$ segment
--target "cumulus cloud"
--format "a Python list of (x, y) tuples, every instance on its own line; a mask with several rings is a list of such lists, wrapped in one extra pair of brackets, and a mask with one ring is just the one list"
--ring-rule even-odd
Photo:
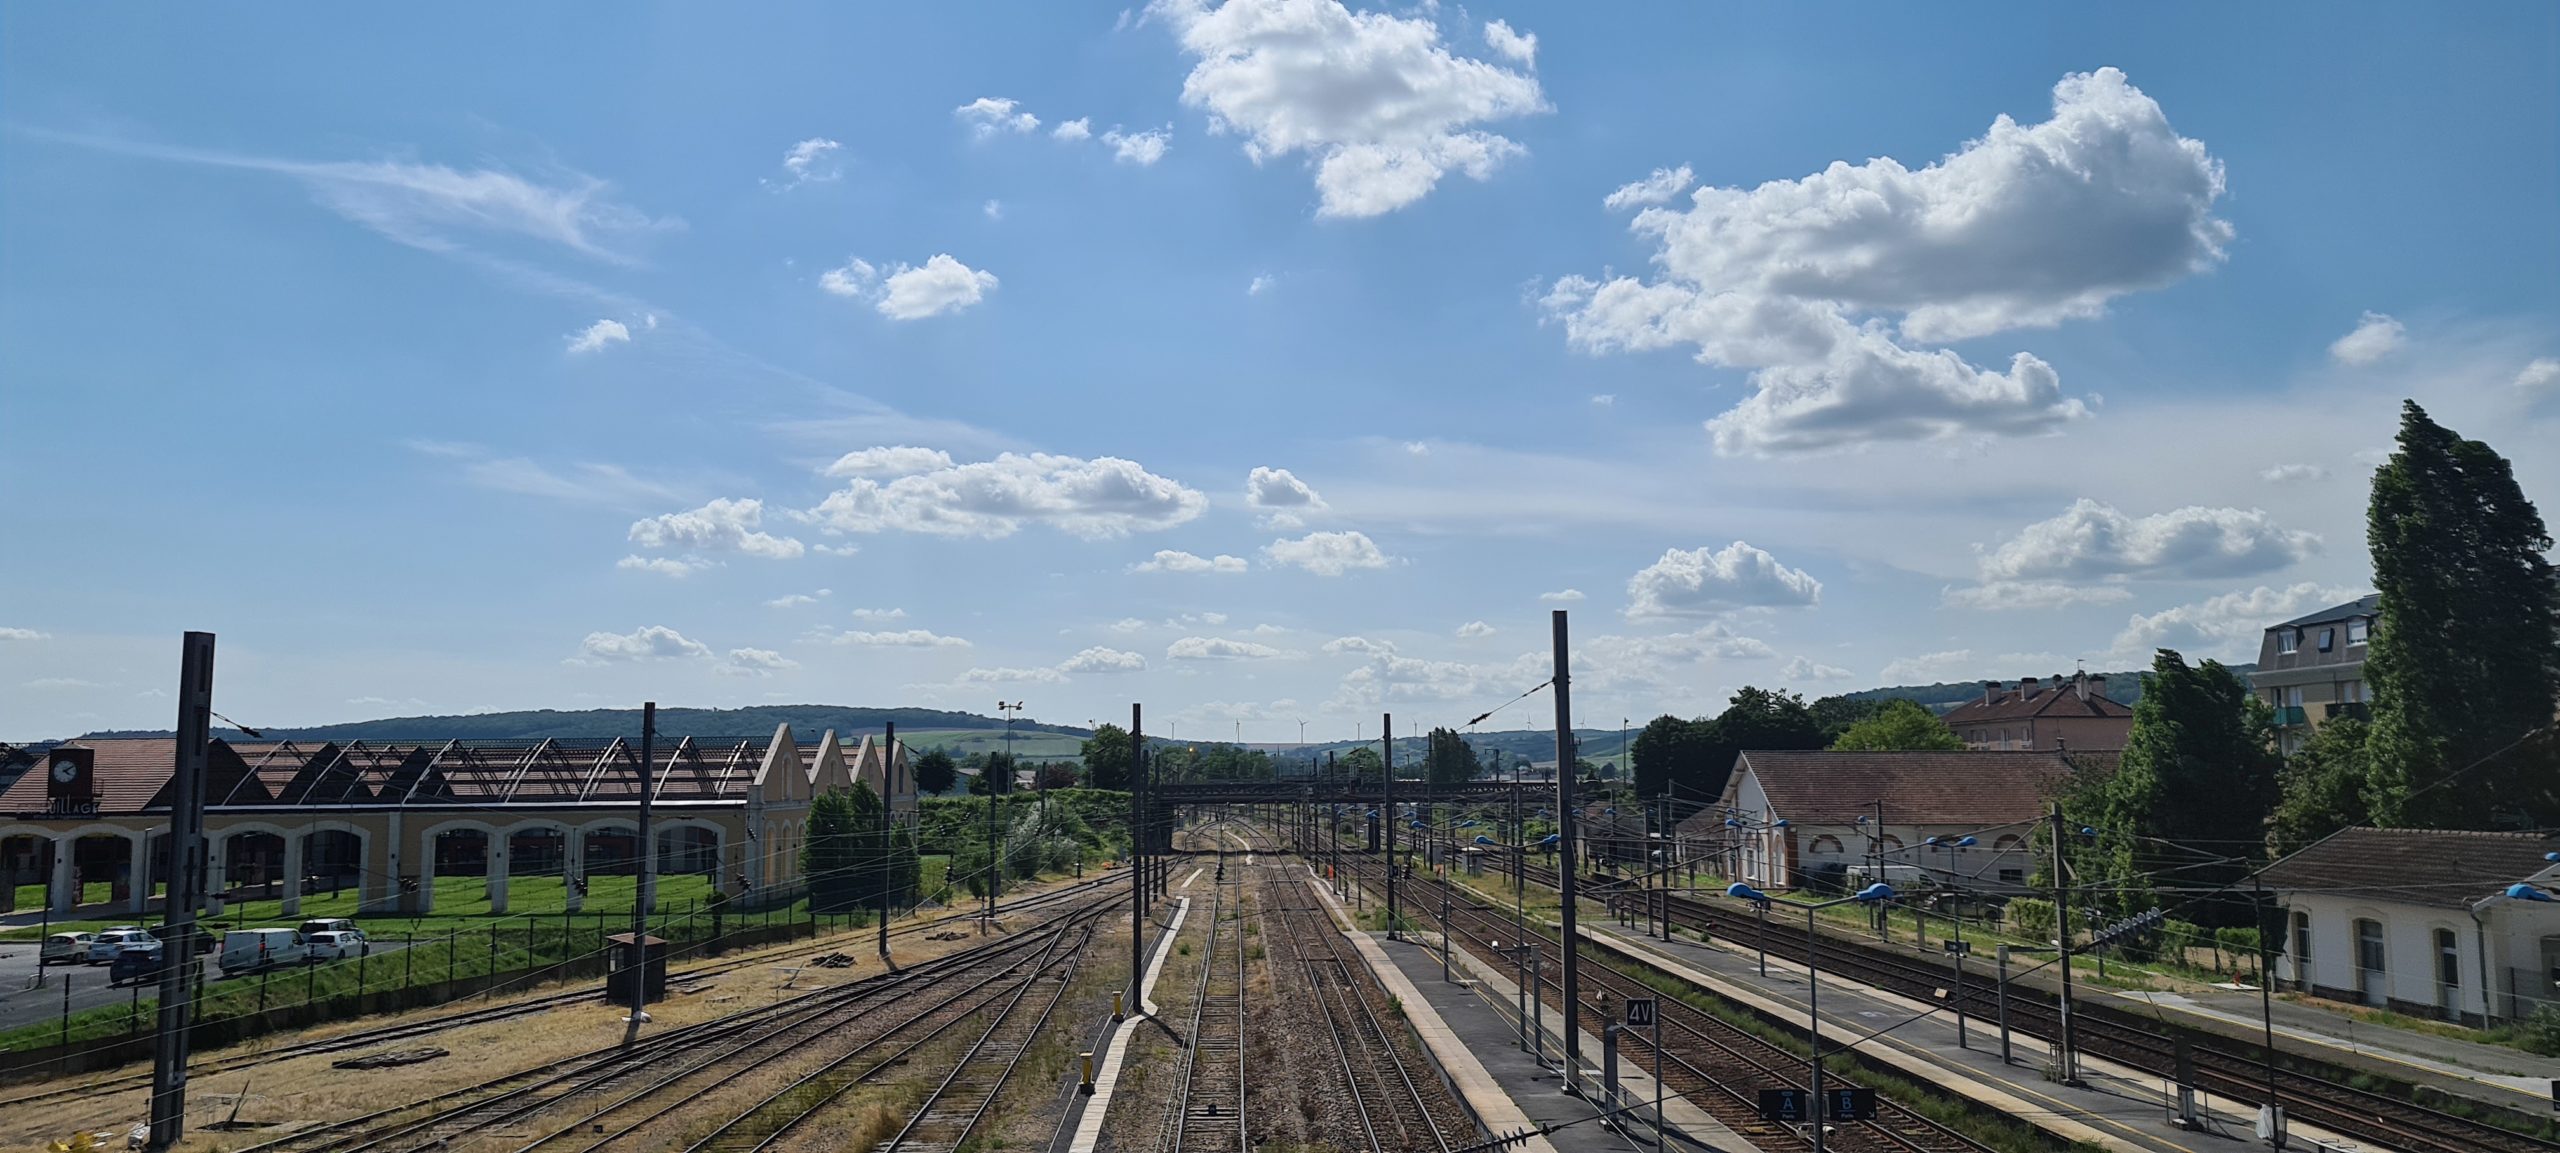
[(1474, 639), (1495, 635), (1497, 630), (1485, 622), (1478, 620), (1461, 625), (1455, 632), (1460, 639)]
[(1516, 32), (1504, 20), (1496, 19), (1484, 24), (1483, 33), (1488, 47), (1496, 53), (1526, 67), (1534, 67), (1538, 39), (1535, 35)]
[(1140, 631), (1148, 627), (1148, 622), (1138, 618), (1130, 617), (1113, 622), (1109, 627), (1112, 631), (1125, 634)]
[(1074, 142), (1089, 139), (1092, 135), (1089, 118), (1079, 118), (1058, 123), (1053, 129), (1051, 135), (1057, 140)]
[(1037, 129), (1040, 123), (1038, 117), (1019, 109), (1017, 102), (1009, 98), (981, 97), (954, 109), (954, 116), (969, 127), (977, 138), (984, 139), (1003, 133), (1026, 134)]
[(598, 352), (610, 343), (627, 343), (631, 339), (628, 327), (621, 322), (609, 319), (599, 319), (587, 328), (568, 337), (568, 353), (579, 354)]
[(1167, 655), (1169, 659), (1184, 661), (1228, 661), (1276, 659), (1289, 655), (1282, 650), (1260, 643), (1213, 637), (1191, 636), (1178, 639), (1168, 646)]
[(1163, 158), (1169, 149), (1170, 132), (1166, 130), (1151, 130), (1133, 133), (1124, 133), (1115, 127), (1102, 133), (1101, 140), (1106, 146), (1113, 149), (1114, 161), (1144, 167), (1151, 167)]
[(1613, 211), (1667, 204), (1692, 185), (1696, 179), (1690, 165), (1683, 164), (1675, 169), (1658, 168), (1645, 178), (1622, 185), (1603, 199), (1604, 208)]
[(1596, 407), (1608, 408), (1613, 407), (1616, 399), (1615, 394), (1594, 394), (1589, 399), (1590, 403)]
[(1541, 593), (1538, 598), (1543, 602), (1556, 603), (1569, 603), (1578, 602), (1586, 599), (1585, 595), (1577, 589), (1568, 588), (1560, 590)]
[(886, 609), (868, 608), (858, 608), (850, 611), (850, 615), (853, 619), (871, 622), (881, 622), (907, 619), (908, 613), (902, 608), (891, 607)]
[(867, 448), (846, 453), (822, 471), (825, 476), (840, 478), (864, 476), (881, 477), (899, 477), (950, 469), (953, 465), (952, 457), (942, 450), (905, 446)]
[(0, 641), (37, 641), (49, 639), (50, 634), (32, 629), (16, 627), (0, 627)]
[(1131, 566), (1131, 572), (1161, 573), (1210, 573), (1239, 574), (1247, 571), (1248, 564), (1243, 558), (1222, 554), (1212, 557), (1204, 557), (1182, 550), (1158, 550), (1149, 561)]
[(2061, 515), (2032, 525), (1983, 555), (1979, 564), (1985, 580), (2074, 580), (2106, 577), (2192, 579), (2249, 575), (2283, 568), (2319, 552), (2322, 540), (2312, 533), (2282, 529), (2264, 510), (2193, 506), (2135, 518), (2092, 499), (2082, 498)]
[(1005, 453), (990, 461), (954, 465), (908, 457), (901, 468), (930, 464), (922, 470), (883, 480), (890, 466), (883, 457), (873, 475), (854, 475), (848, 486), (827, 496), (806, 518), (834, 534), (894, 531), (991, 539), (1009, 536), (1027, 524), (1044, 524), (1080, 538), (1100, 539), (1177, 526), (1198, 517), (1208, 505), (1206, 495), (1124, 459)]
[(1797, 656), (1789, 660), (1780, 670), (1780, 677), (1788, 682), (1828, 681), (1848, 679), (1854, 675), (1850, 670), (1825, 664), (1803, 656)]
[(1328, 507), (1317, 492), (1297, 478), (1287, 469), (1256, 467), (1249, 474), (1246, 489), (1246, 504), (1262, 514), (1262, 522), (1265, 527), (1294, 529), (1302, 526), (1305, 514), (1320, 512)]
[(926, 648), (941, 647), (971, 647), (971, 642), (962, 638), (937, 634), (925, 629), (918, 628), (898, 631), (850, 631), (834, 634), (833, 643), (850, 646)]
[(1819, 603), (1821, 583), (1804, 570), (1786, 568), (1770, 553), (1738, 540), (1723, 549), (1667, 550), (1659, 560), (1636, 573), (1629, 581), (1629, 618), (1696, 616), (1748, 607), (1811, 606)]
[(2286, 483), (2325, 480), (2329, 475), (2329, 470), (2321, 465), (2298, 463), (2287, 463), (2272, 466), (2261, 471), (2259, 475), (2263, 480), (2273, 483)]
[(1719, 452), (1782, 453), (1966, 434), (2018, 435), (2050, 431), (2089, 413), (2085, 402), (2064, 396), (2057, 372), (2031, 353), (2015, 353), (2005, 370), (1980, 369), (1952, 350), (1914, 347), (2096, 316), (2115, 297), (2172, 283), (2221, 262), (2233, 230), (2210, 213), (2224, 186), (2222, 168), (2200, 142), (2177, 135), (2158, 105), (2113, 68), (2066, 76), (2056, 85), (2051, 119), (2025, 126), (2001, 115), (1984, 135), (1916, 172), (1887, 157), (1749, 188), (1700, 188), (1687, 209), (1653, 206), (1636, 214), (1630, 229), (1654, 242), (1655, 279), (1564, 277), (1542, 301), (1575, 346), (1597, 353), (1692, 346), (1703, 363), (1751, 370), (1752, 395), (1707, 423)]
[(1354, 569), (1386, 568), (1390, 561), (1366, 535), (1357, 531), (1311, 532), (1302, 538), (1276, 540), (1261, 550), (1267, 562), (1274, 565), (1297, 567), (1319, 576), (1336, 577)]
[(1060, 671), (1072, 674), (1114, 674), (1144, 671), (1148, 667), (1145, 658), (1138, 653), (1096, 646), (1086, 648), (1058, 666)]
[(581, 642), (581, 652), (589, 662), (633, 662), (659, 659), (709, 656), (711, 651), (707, 645), (686, 638), (671, 627), (645, 626), (627, 634), (592, 632)]
[(765, 606), (771, 608), (784, 609), (816, 603), (832, 595), (830, 589), (821, 588), (810, 594), (788, 594), (764, 602)]
[(1276, 286), (1276, 278), (1268, 274), (1258, 274), (1249, 281), (1247, 288), (1248, 296), (1259, 296)]
[(885, 273), (859, 257), (821, 275), (820, 286), (825, 292), (870, 303), (878, 313), (894, 320), (915, 320), (964, 310), (977, 304), (1000, 285), (993, 273), (971, 268), (947, 254), (935, 254), (921, 266), (898, 264)]
[(1942, 603), (1952, 607), (1985, 611), (2058, 609), (2075, 605), (2119, 603), (2131, 599), (2131, 590), (2112, 584), (2077, 584), (2058, 581), (1992, 581), (1978, 586), (1952, 587), (1942, 590)]
[(762, 504), (761, 500), (718, 498), (697, 509), (642, 519), (629, 526), (628, 539), (644, 547), (736, 551), (756, 556), (778, 559), (798, 558), (806, 549), (798, 539), (775, 536), (761, 531)]
[(2356, 598), (2357, 593), (2345, 588), (2302, 582), (2282, 588), (2259, 586), (2148, 614), (2133, 614), (2114, 642), (2110, 656), (2119, 661), (2147, 665), (2154, 651), (2163, 648), (2175, 649), (2190, 660), (2211, 659), (2231, 661), (2256, 659), (2265, 629), (2284, 620)]
[(690, 556), (678, 558), (627, 555), (616, 562), (616, 569), (649, 572), (680, 579), (707, 568), (715, 567), (715, 563), (703, 558)]
[[(1204, 0), (1155, 0), (1148, 13), (1164, 20), (1196, 63), (1184, 82), (1182, 101), (1209, 114), (1212, 131), (1246, 137), (1245, 153), (1257, 163), (1302, 154), (1315, 166), (1320, 216), (1370, 217), (1415, 204), (1452, 172), (1485, 181), (1501, 163), (1526, 151), (1515, 142), (1474, 126), (1550, 110), (1533, 73), (1452, 54), (1429, 12), (1408, 16), (1352, 11), (1336, 0), (1231, 0), (1212, 9)], [(1524, 69), (1534, 52), (1534, 38), (1503, 28), (1509, 39), (1495, 43), (1496, 52), (1519, 48)]]
[(834, 181), (841, 176), (841, 168), (833, 162), (833, 155), (843, 147), (839, 142), (830, 139), (813, 137), (799, 142), (786, 151), (782, 162), (785, 178), (778, 182), (766, 182), (777, 191), (785, 191), (806, 183)]
[(750, 677), (768, 677), (777, 672), (798, 667), (798, 662), (772, 650), (748, 647), (729, 650), (726, 661), (713, 670), (722, 675)]
[(2532, 360), (2519, 373), (2513, 382), (2515, 387), (2532, 395), (2541, 395), (2560, 390), (2560, 358), (2545, 357)]
[(2402, 323), (2385, 314), (2368, 311), (2363, 313), (2357, 327), (2331, 344), (2329, 348), (2330, 356), (2340, 363), (2357, 366), (2369, 364), (2399, 350), (2406, 344), (2405, 328)]

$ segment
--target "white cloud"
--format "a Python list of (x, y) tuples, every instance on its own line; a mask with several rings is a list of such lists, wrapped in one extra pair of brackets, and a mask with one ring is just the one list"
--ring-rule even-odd
[(1542, 601), (1552, 603), (1569, 603), (1578, 602), (1586, 599), (1585, 595), (1577, 589), (1568, 588), (1561, 590), (1542, 593), (1538, 597)]
[(1616, 399), (1615, 394), (1595, 394), (1588, 399), (1593, 406), (1605, 408), (1613, 407)]
[(630, 339), (629, 329), (621, 322), (609, 319), (599, 319), (584, 330), (568, 337), (568, 350), (572, 355), (599, 351), (609, 343), (627, 343)]
[(2363, 313), (2356, 328), (2330, 345), (2329, 353), (2339, 363), (2359, 366), (2369, 364), (2397, 351), (2406, 344), (2405, 325), (2388, 315), (2368, 311)]
[(1357, 531), (1312, 532), (1301, 538), (1276, 540), (1261, 550), (1267, 562), (1274, 565), (1294, 566), (1319, 576), (1337, 577), (1353, 569), (1374, 569), (1387, 567), (1390, 561), (1365, 534)]
[(1149, 561), (1130, 566), (1132, 572), (1155, 573), (1208, 573), (1239, 574), (1247, 571), (1248, 565), (1243, 558), (1222, 554), (1212, 557), (1204, 557), (1181, 550), (1158, 550)]
[(2114, 660), (2147, 667), (2156, 649), (2173, 648), (2189, 659), (2255, 660), (2265, 628), (2311, 611), (2355, 599), (2356, 591), (2303, 581), (2281, 589), (2261, 586), (2147, 614), (2134, 614), (2116, 638), (2110, 654)]
[(2118, 584), (2077, 584), (2058, 581), (1993, 581), (1980, 585), (1942, 589), (1942, 603), (1954, 607), (1985, 611), (2058, 609), (2075, 605), (2119, 603), (2131, 599), (2131, 591)]
[(1008, 98), (982, 97), (954, 109), (954, 116), (970, 126), (975, 136), (982, 139), (1006, 132), (1025, 134), (1036, 130), (1040, 122), (1038, 118), (1026, 111), (1019, 111), (1017, 102)]
[(2513, 383), (2516, 388), (2537, 395), (2560, 388), (2560, 358), (2543, 357), (2532, 360), (2518, 374)]
[(1392, 655), (1398, 650), (1392, 642), (1371, 640), (1360, 636), (1344, 636), (1323, 644), (1321, 651), (1330, 655), (1350, 654), (1371, 655)]
[(1248, 296), (1259, 296), (1276, 286), (1276, 278), (1268, 274), (1258, 274), (1249, 281), (1247, 289)]
[(1631, 229), (1656, 241), (1657, 279), (1565, 277), (1543, 300), (1573, 344), (1595, 353), (1693, 346), (1700, 362), (1750, 370), (1754, 393), (1707, 424), (1719, 452), (1782, 453), (1968, 434), (2019, 435), (2048, 432), (2089, 413), (2084, 401), (2063, 396), (2056, 371), (2031, 353), (2015, 353), (2004, 372), (1978, 368), (1952, 350), (1916, 348), (1907, 342), (1957, 340), (2099, 315), (2114, 297), (2167, 285), (2220, 262), (2233, 230), (2209, 213), (2223, 190), (2223, 169), (2200, 142), (2178, 136), (2157, 104), (2113, 68), (2066, 76), (2055, 86), (2052, 118), (2024, 127), (2002, 115), (1983, 136), (1917, 172), (1887, 157), (1750, 188), (1701, 188), (1686, 210), (1657, 206), (1636, 214)]
[(2271, 483), (2284, 483), (2325, 480), (2330, 474), (2326, 467), (2314, 464), (2287, 463), (2272, 466), (2259, 472), (2260, 478)]
[(1808, 606), (1819, 604), (1821, 583), (1805, 571), (1785, 567), (1770, 553), (1738, 540), (1722, 550), (1668, 548), (1660, 559), (1630, 577), (1628, 616), (1632, 618), (1705, 615), (1745, 607)]
[(2017, 536), (1982, 555), (1980, 566), (1984, 580), (2072, 580), (2102, 577), (2193, 579), (2249, 575), (2281, 569), (2321, 551), (2317, 535), (2280, 528), (2264, 510), (2191, 506), (2142, 517), (2130, 517), (2105, 504), (2084, 497), (2059, 516), (2027, 526)]
[(1120, 619), (1108, 626), (1112, 631), (1125, 634), (1140, 631), (1148, 627), (1148, 622), (1134, 617)]
[(695, 510), (665, 514), (636, 521), (629, 527), (628, 539), (647, 548), (686, 548), (708, 550), (733, 550), (755, 556), (777, 559), (796, 558), (805, 551), (802, 541), (787, 537), (778, 537), (761, 531), (762, 501), (752, 498), (741, 499), (717, 498)]
[(709, 656), (711, 651), (708, 646), (686, 638), (672, 628), (652, 625), (640, 628), (629, 634), (593, 632), (585, 636), (580, 649), (589, 662), (625, 662), (672, 658)]
[(1258, 466), (1249, 473), (1246, 489), (1246, 504), (1261, 514), (1263, 526), (1269, 528), (1295, 529), (1302, 526), (1304, 515), (1323, 511), (1328, 507), (1320, 495), (1286, 469)]
[(822, 471), (825, 476), (840, 478), (861, 476), (896, 477), (946, 470), (953, 467), (953, 457), (941, 450), (904, 446), (884, 446), (847, 452)]
[(1092, 136), (1089, 118), (1078, 118), (1060, 123), (1053, 128), (1051, 135), (1056, 139), (1063, 141), (1084, 141)]
[(1504, 20), (1496, 19), (1484, 24), (1483, 32), (1488, 47), (1498, 54), (1508, 58), (1525, 67), (1534, 67), (1538, 39), (1535, 35), (1516, 32)]
[(1066, 675), (1052, 668), (974, 667), (960, 673), (955, 683), (962, 685), (984, 685), (1022, 683), (1058, 683), (1067, 680)]
[(850, 646), (927, 648), (936, 647), (971, 647), (971, 642), (963, 638), (941, 635), (920, 628), (897, 631), (849, 631), (833, 635), (833, 643)]
[(897, 264), (884, 274), (868, 262), (855, 257), (845, 266), (822, 273), (819, 286), (826, 292), (871, 303), (879, 313), (894, 320), (915, 320), (963, 310), (982, 302), (986, 294), (999, 287), (999, 278), (987, 271), (972, 269), (947, 254), (935, 254), (921, 266)]
[(1894, 660), (1887, 663), (1880, 672), (1881, 678), (1890, 684), (1938, 683), (1961, 677), (1978, 665), (1974, 653), (1970, 648), (1933, 652)]
[(983, 202), (981, 207), (982, 213), (989, 220), (1001, 220), (1003, 216), (1003, 206), (999, 200), (991, 198)]
[(1081, 538), (1099, 539), (1173, 527), (1198, 517), (1208, 505), (1205, 495), (1126, 460), (1108, 457), (1086, 459), (1038, 453), (1005, 453), (990, 461), (940, 467), (887, 481), (858, 476), (807, 514), (830, 533), (916, 532), (934, 535), (1001, 538), (1031, 523), (1045, 524)]
[(44, 690), (97, 688), (101, 686), (96, 682), (76, 677), (53, 676), (33, 679), (23, 682), (23, 687), (31, 689)]
[(33, 629), (14, 627), (0, 627), (0, 641), (37, 641), (49, 639), (50, 634)]
[(1282, 650), (1258, 643), (1224, 638), (1192, 636), (1175, 640), (1167, 649), (1168, 659), (1187, 661), (1223, 661), (1276, 659), (1289, 655)]
[(834, 181), (841, 176), (841, 168), (833, 162), (833, 155), (843, 147), (839, 142), (830, 139), (814, 137), (795, 143), (786, 153), (781, 163), (787, 178), (779, 182), (767, 182), (778, 191), (785, 191), (806, 183)]
[(1315, 164), (1320, 216), (1365, 217), (1391, 212), (1422, 199), (1450, 172), (1486, 180), (1502, 162), (1526, 151), (1513, 141), (1473, 126), (1550, 110), (1533, 75), (1449, 52), (1432, 17), (1351, 11), (1336, 0), (1232, 0), (1213, 9), (1202, 0), (1155, 0), (1148, 13), (1166, 20), (1196, 64), (1183, 83), (1183, 103), (1208, 112), (1212, 131), (1246, 136), (1245, 153), (1257, 163), (1301, 153)]
[(1848, 679), (1854, 675), (1850, 670), (1825, 664), (1803, 656), (1797, 656), (1789, 660), (1780, 670), (1780, 678), (1789, 682), (1828, 681)]
[(1604, 198), (1603, 207), (1611, 212), (1669, 203), (1695, 182), (1694, 172), (1689, 165), (1683, 164), (1675, 169), (1657, 168), (1648, 177), (1622, 185)]
[(820, 588), (813, 594), (789, 594), (763, 602), (765, 606), (771, 608), (784, 609), (816, 603), (832, 595), (830, 589)]
[(908, 613), (903, 608), (894, 607), (886, 609), (866, 608), (852, 609), (849, 615), (854, 619), (871, 622), (884, 622), (907, 619)]
[(1152, 130), (1134, 133), (1123, 133), (1116, 127), (1101, 134), (1102, 142), (1113, 150), (1115, 162), (1151, 167), (1163, 158), (1169, 149), (1170, 132), (1166, 130)]
[(1072, 674), (1114, 674), (1144, 671), (1148, 667), (1145, 658), (1138, 653), (1097, 646), (1086, 648), (1058, 666), (1059, 671)]
[(727, 662), (714, 668), (721, 675), (755, 677), (768, 677), (776, 672), (799, 667), (798, 662), (772, 650), (748, 647), (729, 650)]
[(1402, 446), (1408, 454), (1416, 456), (1428, 456), (1431, 450), (1429, 444), (1424, 441), (1407, 441)]
[(702, 570), (714, 567), (716, 563), (703, 558), (690, 556), (675, 558), (627, 555), (616, 562), (616, 568), (621, 570), (644, 571), (680, 579)]
[(1472, 639), (1492, 636), (1498, 631), (1484, 621), (1470, 621), (1456, 629), (1456, 636), (1462, 639)]

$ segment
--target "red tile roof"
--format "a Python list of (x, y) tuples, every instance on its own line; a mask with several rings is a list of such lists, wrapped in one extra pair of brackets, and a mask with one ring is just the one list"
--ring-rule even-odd
[[(1948, 712), (1943, 719), (1952, 729), (1966, 724), (2038, 717), (2083, 717), (2130, 718), (2130, 708), (2103, 695), (2103, 678), (2095, 681), (2057, 676), (2028, 688), (2021, 684), (2006, 685), (1987, 702), (1979, 696)], [(2090, 688), (2085, 698), (2079, 688), (2084, 682)]]
[[(324, 805), (536, 805), (637, 800), (637, 748), (613, 741), (465, 742), (384, 745), (286, 742), (233, 745), (217, 739), (209, 745), (208, 802), (216, 808)], [(100, 816), (128, 816), (167, 809), (174, 766), (174, 740), (144, 738), (79, 741), (95, 750), (95, 777)], [(742, 800), (766, 746), (752, 741), (699, 750), (687, 742), (667, 742), (654, 748), (656, 799), (668, 802)], [(39, 812), (47, 807), (45, 775), (31, 770), (0, 791), (0, 812)]]
[[(1987, 826), (2028, 820), (2044, 814), (2049, 796), (2074, 770), (2075, 758), (2048, 751), (1851, 752), (1850, 751), (1746, 751), (1739, 756), (1734, 777), (1737, 786), (1748, 769), (1770, 800), (1771, 816), (1802, 825), (1852, 824), (1861, 815), (1873, 815), (1873, 802), (1883, 800), (1886, 824), (1957, 824)], [(1723, 814), (1711, 812), (1690, 819), (1721, 826)]]

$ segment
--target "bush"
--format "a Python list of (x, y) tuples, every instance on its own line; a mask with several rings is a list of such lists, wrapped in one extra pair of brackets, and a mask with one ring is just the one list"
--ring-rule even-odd
[(2017, 898), (2009, 901), (2005, 914), (2005, 921), (2022, 935), (2034, 940), (2049, 940), (2053, 935), (2056, 921), (2053, 904), (2049, 901), (2031, 898)]
[(2519, 1044), (2530, 1052), (2546, 1056), (2560, 1056), (2560, 1004), (2546, 1003), (2539, 1006), (2525, 1021), (2519, 1029)]
[(2256, 957), (2260, 948), (2260, 933), (2257, 928), (2245, 926), (2222, 927), (2214, 931), (2215, 943), (2225, 951), (2239, 956)]

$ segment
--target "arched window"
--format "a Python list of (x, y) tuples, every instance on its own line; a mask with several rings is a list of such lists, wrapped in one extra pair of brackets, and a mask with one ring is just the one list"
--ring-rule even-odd
[(1903, 845), (1899, 838), (1890, 834), (1884, 834), (1877, 839), (1882, 850), (1889, 853), (1901, 850)]
[(2025, 847), (2025, 841), (2020, 836), (2013, 834), (2005, 834), (1997, 838), (1992, 846), (1993, 851), (2002, 853), (2022, 851)]
[(1813, 854), (1838, 855), (1843, 853), (1843, 845), (1837, 837), (1825, 834), (1815, 837), (1808, 851)]

